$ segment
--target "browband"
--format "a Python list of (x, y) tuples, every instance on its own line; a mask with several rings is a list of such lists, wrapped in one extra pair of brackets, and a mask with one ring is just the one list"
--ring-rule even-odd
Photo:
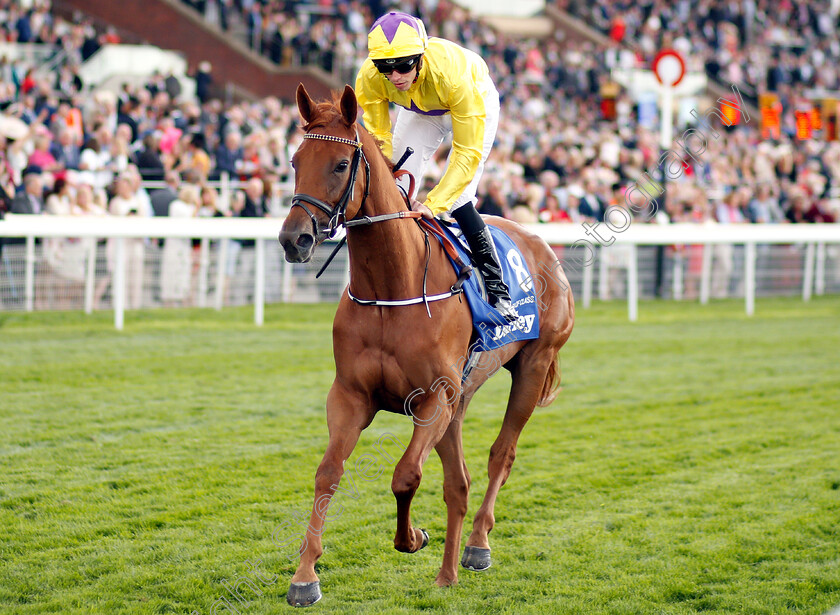
[(361, 148), (362, 144), (360, 140), (353, 140), (336, 136), (312, 133), (307, 133), (302, 137), (305, 139), (317, 139), (341, 143), (353, 146), (357, 148)]

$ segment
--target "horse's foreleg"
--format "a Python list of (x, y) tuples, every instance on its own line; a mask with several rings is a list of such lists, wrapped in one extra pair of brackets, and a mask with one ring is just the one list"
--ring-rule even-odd
[(315, 565), (323, 551), (321, 538), (325, 523), (329, 518), (328, 510), (333, 496), (344, 472), (344, 463), (352, 452), (363, 429), (369, 424), (371, 417), (369, 410), (362, 404), (333, 385), (327, 400), (327, 419), (329, 430), (329, 441), (321, 463), (316, 471), (314, 504), (301, 548), (301, 557), (287, 596), (287, 601), (294, 606), (305, 606), (316, 603), (321, 597), (319, 579), (315, 572)]
[(434, 446), (438, 443), (448, 426), (452, 416), (452, 405), (442, 405), (436, 397), (431, 397), (421, 404), (413, 412), (415, 426), (412, 437), (404, 453), (395, 468), (392, 480), (392, 490), (397, 502), (397, 527), (393, 545), (398, 551), (412, 553), (424, 548), (428, 542), (428, 534), (423, 530), (412, 527), (410, 517), (410, 505), (422, 478), (422, 467)]
[(540, 395), (551, 359), (546, 352), (522, 358), (513, 374), (511, 391), (502, 427), (498, 436), (491, 448), (488, 464), (488, 487), (482, 503), (475, 516), (471, 535), (468, 537), (462, 561), (464, 567), (474, 570), (483, 570), (490, 567), (491, 562), (488, 535), (495, 523), (494, 512), (495, 504), (499, 491), (508, 478), (516, 455), (516, 446), (522, 430), (532, 414)]
[(463, 405), (461, 411), (451, 423), (436, 447), (443, 466), (444, 478), (444, 498), (447, 508), (447, 528), (442, 566), (436, 580), (438, 586), (454, 585), (458, 580), (458, 563), (463, 525), (467, 510), (470, 477), (464, 459), (462, 442)]

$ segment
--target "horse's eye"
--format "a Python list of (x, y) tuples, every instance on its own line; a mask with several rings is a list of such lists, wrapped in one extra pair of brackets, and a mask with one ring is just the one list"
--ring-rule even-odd
[(349, 165), (348, 161), (344, 160), (346, 161), (342, 161), (336, 166), (335, 171), (337, 173), (342, 173), (347, 170), (347, 169)]

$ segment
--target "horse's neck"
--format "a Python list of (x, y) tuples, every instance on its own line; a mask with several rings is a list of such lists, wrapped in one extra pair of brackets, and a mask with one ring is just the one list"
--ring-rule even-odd
[[(356, 297), (367, 299), (402, 299), (420, 296), (423, 290), (423, 278), (426, 261), (426, 250), (424, 236), (413, 219), (396, 219), (348, 229), (347, 235), (350, 258), (350, 270), (351, 290)], [(376, 184), (372, 182), (372, 189), (363, 214), (373, 216), (405, 210), (405, 205), (401, 195), (394, 185)], [(389, 176), (384, 181), (394, 182)]]

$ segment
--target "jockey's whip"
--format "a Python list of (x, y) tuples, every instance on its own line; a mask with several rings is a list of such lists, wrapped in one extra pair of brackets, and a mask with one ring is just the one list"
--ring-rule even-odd
[(395, 164), (393, 168), (394, 172), (398, 171), (406, 161), (414, 152), (413, 148), (407, 146), (405, 150), (400, 158)]

